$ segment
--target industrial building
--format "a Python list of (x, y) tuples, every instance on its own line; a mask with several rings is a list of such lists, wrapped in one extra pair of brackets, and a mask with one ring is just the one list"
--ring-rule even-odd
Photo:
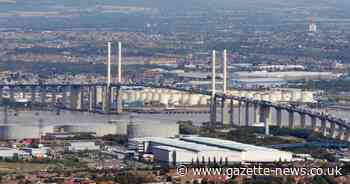
[(30, 154), (24, 151), (16, 149), (5, 147), (0, 147), (0, 158), (4, 159), (5, 158), (10, 158), (10, 159), (15, 157), (22, 158), (26, 158), (30, 156)]
[(253, 71), (255, 72), (235, 72), (233, 78), (245, 79), (248, 78), (278, 78), (283, 79), (288, 81), (291, 80), (331, 80), (339, 78), (342, 74), (337, 74), (330, 72), (318, 72), (298, 71), (277, 72), (257, 71)]
[(288, 161), (292, 161), (292, 153), (277, 150), (253, 145), (245, 144), (237, 142), (211, 138), (192, 136), (187, 137), (182, 137), (178, 139), (164, 138), (156, 137), (136, 138), (129, 141), (129, 150), (134, 152), (136, 158), (140, 158), (144, 154), (153, 154), (157, 162), (171, 164), (198, 162), (238, 162), (238, 163), (245, 162), (261, 162)]
[(32, 156), (38, 158), (46, 158), (49, 152), (49, 148), (47, 147), (40, 147), (36, 148), (26, 147), (21, 149), (23, 150), (23, 151), (28, 153)]
[(96, 142), (71, 142), (65, 145), (65, 150), (68, 151), (72, 152), (87, 151), (95, 151), (100, 149), (100, 147), (99, 146), (94, 143)]
[(188, 137), (182, 137), (181, 140), (194, 143), (208, 145), (208, 146), (212, 146), (224, 149), (228, 149), (233, 151), (237, 151), (241, 153), (242, 159), (245, 162), (272, 162), (281, 160), (284, 161), (284, 160), (289, 161), (292, 159), (292, 153), (278, 150), (264, 147), (247, 144), (237, 142), (205, 137), (190, 136)]
[(285, 80), (277, 78), (256, 78), (252, 79), (248, 78), (249, 79), (234, 79), (230, 81), (233, 86), (236, 86), (242, 88), (267, 88), (280, 87), (289, 83)]

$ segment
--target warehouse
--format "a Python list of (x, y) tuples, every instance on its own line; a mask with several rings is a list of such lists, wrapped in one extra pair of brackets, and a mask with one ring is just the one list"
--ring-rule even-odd
[(247, 144), (240, 143), (238, 142), (212, 138), (192, 136), (188, 136), (190, 137), (182, 137), (181, 140), (194, 143), (221, 148), (241, 152), (242, 158), (243, 161), (248, 162), (272, 162), (281, 160), (286, 161), (290, 161), (292, 158), (292, 153), (264, 147)]
[(286, 161), (291, 161), (292, 157), (292, 153), (277, 150), (268, 148), (245, 144), (236, 142), (210, 138), (190, 136), (191, 137), (183, 137), (179, 139), (162, 138), (158, 137), (135, 138), (129, 141), (129, 150), (135, 152), (135, 157), (140, 158), (144, 154), (154, 154), (155, 160), (161, 163), (176, 164), (180, 163), (203, 162), (256, 162), (272, 162), (281, 160)]
[(11, 158), (9, 159), (17, 157), (18, 158), (26, 158), (30, 156), (30, 154), (21, 150), (19, 150), (11, 148), (4, 147), (0, 147), (0, 158), (4, 159), (5, 158)]
[(129, 143), (129, 150), (133, 150), (138, 152), (138, 156), (142, 156), (142, 154), (149, 153), (154, 154), (156, 161), (163, 163), (190, 163), (194, 161), (206, 162), (210, 162), (215, 160), (219, 161), (238, 162), (242, 160), (240, 153), (231, 151), (227, 149), (218, 148), (199, 144), (182, 141), (178, 139), (165, 138), (155, 137), (147, 137), (145, 138), (140, 138), (132, 139)]
[(96, 145), (95, 142), (71, 142), (65, 145), (65, 150), (68, 151), (72, 152), (89, 151), (95, 151), (100, 150), (100, 146)]

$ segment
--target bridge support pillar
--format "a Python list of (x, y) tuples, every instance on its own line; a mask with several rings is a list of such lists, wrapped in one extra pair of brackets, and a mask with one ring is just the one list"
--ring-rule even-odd
[(270, 135), (270, 131), (269, 127), (272, 122), (272, 112), (269, 106), (267, 106), (263, 105), (265, 106), (260, 106), (260, 111), (262, 112), (261, 114), (263, 118), (262, 118), (264, 123), (265, 131), (265, 135)]
[(35, 103), (36, 99), (36, 89), (37, 88), (33, 87), (31, 89), (30, 87), (31, 95), (30, 99), (31, 97), (31, 102), (34, 103)]
[(245, 126), (247, 126), (248, 128), (249, 124), (249, 106), (250, 106), (249, 102), (245, 102)]
[(108, 86), (104, 86), (103, 89), (103, 95), (104, 93), (103, 102), (103, 112), (107, 114), (110, 113), (111, 96), (111, 86), (107, 85)]
[(15, 91), (14, 93), (14, 87), (9, 87), (9, 93), (10, 101), (13, 102), (15, 101), (15, 93), (14, 95)]
[(335, 122), (329, 122), (331, 126), (330, 133), (330, 137), (332, 138), (336, 138), (337, 136), (337, 131)]
[(327, 123), (326, 119), (322, 118), (321, 121), (321, 131), (323, 136), (327, 136)]
[(303, 113), (298, 114), (300, 115), (300, 122), (301, 128), (306, 128), (306, 118), (305, 120), (306, 115)]
[(313, 131), (317, 131), (317, 118), (314, 116), (310, 116), (311, 120), (311, 127)]
[(294, 112), (292, 111), (288, 111), (289, 117), (289, 121), (288, 125), (289, 123), (288, 127), (291, 129), (295, 128), (294, 127)]
[(230, 116), (230, 125), (233, 126), (234, 124), (234, 104), (233, 99), (230, 99), (230, 108), (229, 112)]
[(256, 102), (254, 105), (254, 123), (260, 123), (260, 117), (259, 106)]
[(67, 88), (62, 86), (61, 89), (62, 96), (61, 103), (62, 107), (66, 107), (67, 97)]
[(55, 105), (56, 104), (57, 94), (56, 96), (57, 90), (55, 87), (52, 92), (52, 104)]
[(258, 104), (254, 103), (253, 106), (253, 122), (256, 123), (257, 123), (258, 119), (257, 121), (258, 114), (257, 111), (258, 113)]
[(215, 110), (217, 110), (216, 105), (216, 96), (211, 98), (210, 113), (210, 123), (213, 128), (216, 124), (216, 115), (217, 111)]
[(276, 117), (276, 122), (278, 127), (281, 128), (282, 128), (282, 109), (278, 108), (276, 108), (276, 114), (277, 112)]
[(225, 115), (225, 113), (227, 110), (226, 105), (225, 107), (225, 103), (226, 99), (225, 98), (221, 98), (221, 124), (223, 125), (227, 125), (229, 124), (229, 120), (228, 122), (227, 119)]
[(45, 90), (48, 90), (44, 87), (40, 87), (40, 101), (41, 105), (45, 105), (47, 96), (47, 91)]
[(80, 110), (84, 110), (84, 89), (83, 87), (79, 87), (78, 98), (78, 109)]
[(241, 112), (242, 102), (240, 101), (238, 101), (238, 120), (237, 125), (239, 126), (243, 125), (241, 123)]
[(90, 86), (89, 89), (89, 110), (90, 112), (94, 112), (96, 110), (97, 96), (97, 92), (96, 92), (97, 90), (95, 86)]
[(116, 100), (116, 111), (118, 114), (123, 113), (123, 101), (120, 87), (119, 85), (117, 88), (116, 94), (116, 98), (115, 96)]
[(0, 102), (2, 102), (3, 98), (3, 87), (0, 87)]
[(70, 108), (74, 110), (77, 110), (78, 108), (78, 100), (79, 92), (79, 88), (75, 86), (71, 86), (70, 93)]

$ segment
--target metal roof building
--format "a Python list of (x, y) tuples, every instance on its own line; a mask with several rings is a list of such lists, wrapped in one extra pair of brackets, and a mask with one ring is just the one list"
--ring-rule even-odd
[(264, 147), (241, 143), (233, 141), (224, 140), (220, 139), (204, 137), (190, 136), (188, 137), (182, 137), (181, 140), (185, 141), (204, 145), (211, 146), (219, 148), (228, 149), (233, 151), (237, 151), (242, 153), (242, 157), (243, 161), (248, 162), (272, 162), (282, 160), (290, 161), (292, 158), (292, 153)]
[(152, 137), (133, 139), (129, 142), (129, 149), (135, 151), (139, 154), (148, 153), (152, 153), (158, 162), (179, 163), (189, 163), (194, 161), (207, 162), (219, 161), (236, 162), (272, 162), (282, 160), (290, 161), (292, 158), (292, 153), (277, 150), (263, 147), (218, 139), (211, 138), (190, 136), (191, 137), (183, 137), (179, 139)]

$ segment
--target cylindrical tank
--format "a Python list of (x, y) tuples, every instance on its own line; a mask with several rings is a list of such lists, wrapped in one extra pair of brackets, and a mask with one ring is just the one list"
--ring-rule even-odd
[(116, 124), (106, 123), (102, 124), (86, 124), (68, 125), (61, 127), (65, 130), (63, 131), (67, 133), (88, 132), (92, 132), (97, 134), (95, 135), (99, 137), (104, 136), (110, 134), (114, 135), (117, 134), (117, 128)]
[(164, 105), (169, 105), (169, 101), (170, 101), (171, 94), (167, 93), (163, 93), (165, 94), (161, 94), (160, 99), (160, 103)]
[(179, 125), (175, 123), (132, 123), (134, 124), (129, 124), (127, 127), (127, 132), (128, 138), (133, 138), (152, 137), (173, 137), (179, 134)]
[(0, 139), (6, 140), (10, 139), (14, 139), (19, 140), (17, 139), (34, 138), (39, 138), (39, 127), (37, 126), (16, 125), (0, 125)]

